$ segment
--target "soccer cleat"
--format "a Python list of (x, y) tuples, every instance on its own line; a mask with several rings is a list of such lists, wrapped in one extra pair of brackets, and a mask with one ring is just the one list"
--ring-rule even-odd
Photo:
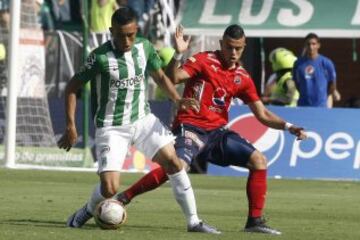
[(247, 221), (246, 225), (244, 229), (245, 232), (258, 233), (262, 233), (274, 235), (281, 235), (281, 232), (277, 230), (273, 229), (265, 224), (265, 220), (264, 219), (260, 217), (254, 218), (249, 217)]
[(125, 206), (129, 204), (131, 200), (128, 199), (125, 193), (126, 192), (120, 192), (122, 193), (118, 193), (115, 198), (115, 199), (119, 201)]
[(67, 227), (76, 228), (81, 228), (88, 220), (92, 218), (92, 214), (87, 211), (87, 204), (85, 204), (85, 205), (69, 217), (67, 221)]
[(210, 233), (211, 234), (221, 234), (221, 232), (216, 229), (216, 228), (209, 225), (201, 221), (196, 225), (192, 226), (188, 226), (188, 227), (187, 231), (190, 232)]

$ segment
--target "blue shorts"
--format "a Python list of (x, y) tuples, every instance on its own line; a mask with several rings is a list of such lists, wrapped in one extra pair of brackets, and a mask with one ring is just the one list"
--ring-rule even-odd
[(194, 126), (182, 124), (177, 128), (172, 131), (176, 137), (175, 149), (178, 157), (185, 161), (190, 165), (193, 165), (194, 160), (203, 162), (204, 161), (212, 163), (221, 166), (227, 166), (231, 165), (245, 167), (249, 160), (251, 154), (256, 150), (252, 144), (233, 131), (221, 128), (210, 131), (206, 131), (200, 128)]

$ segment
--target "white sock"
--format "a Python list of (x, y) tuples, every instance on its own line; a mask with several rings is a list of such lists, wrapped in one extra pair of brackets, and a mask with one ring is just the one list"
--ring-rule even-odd
[(194, 194), (189, 177), (184, 169), (183, 168), (180, 172), (170, 175), (168, 175), (173, 191), (173, 192), (178, 203), (181, 207), (183, 212), (185, 215), (187, 222), (188, 226), (193, 226), (199, 223), (200, 219), (198, 218), (195, 198)]
[(98, 203), (99, 203), (104, 200), (105, 200), (105, 197), (102, 196), (101, 191), (100, 184), (97, 184), (94, 189), (92, 194), (87, 204), (87, 208), (88, 212), (89, 212), (94, 215), (95, 209)]

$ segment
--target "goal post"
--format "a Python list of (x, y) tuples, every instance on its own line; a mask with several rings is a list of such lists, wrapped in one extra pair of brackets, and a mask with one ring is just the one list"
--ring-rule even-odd
[(16, 122), (17, 100), (17, 82), (18, 78), (16, 68), (16, 64), (18, 56), (19, 43), (20, 21), (20, 14), (21, 4), (20, 0), (13, 0), (10, 4), (10, 9), (11, 23), (9, 40), (9, 49), (10, 51), (8, 64), (9, 68), (8, 93), (7, 92), (6, 116), (5, 149), (5, 155), (6, 167), (11, 168), (15, 167), (15, 161), (16, 129)]
[(1, 29), (0, 41), (3, 42), (4, 38), (9, 43), (7, 47), (8, 59), (0, 64), (7, 63), (6, 66), (8, 73), (5, 83), (0, 85), (0, 165), (10, 168), (27, 168), (50, 169), (72, 170), (77, 169), (93, 169), (93, 159), (89, 148), (74, 148), (69, 152), (65, 152), (64, 150), (57, 147), (56, 140), (52, 124), (45, 85), (45, 47), (44, 34), (38, 22), (37, 13), (35, 9), (35, 0), (12, 0), (10, 5), (11, 25), (10, 29)]

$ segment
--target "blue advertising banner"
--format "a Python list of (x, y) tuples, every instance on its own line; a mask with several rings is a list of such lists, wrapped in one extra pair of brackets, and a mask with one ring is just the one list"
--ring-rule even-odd
[[(294, 136), (285, 131), (274, 130), (263, 125), (254, 117), (247, 106), (236, 106), (231, 108), (229, 127), (250, 141), (257, 149), (265, 154), (268, 159), (268, 175), (272, 177), (314, 179), (355, 179), (360, 180), (360, 111), (355, 109), (340, 109), (306, 108), (269, 107), (269, 109), (289, 122), (304, 127), (308, 135), (308, 139), (298, 142)], [(240, 176), (247, 176), (248, 172), (246, 169), (232, 166), (224, 168), (209, 164), (208, 174), (213, 175)]]

